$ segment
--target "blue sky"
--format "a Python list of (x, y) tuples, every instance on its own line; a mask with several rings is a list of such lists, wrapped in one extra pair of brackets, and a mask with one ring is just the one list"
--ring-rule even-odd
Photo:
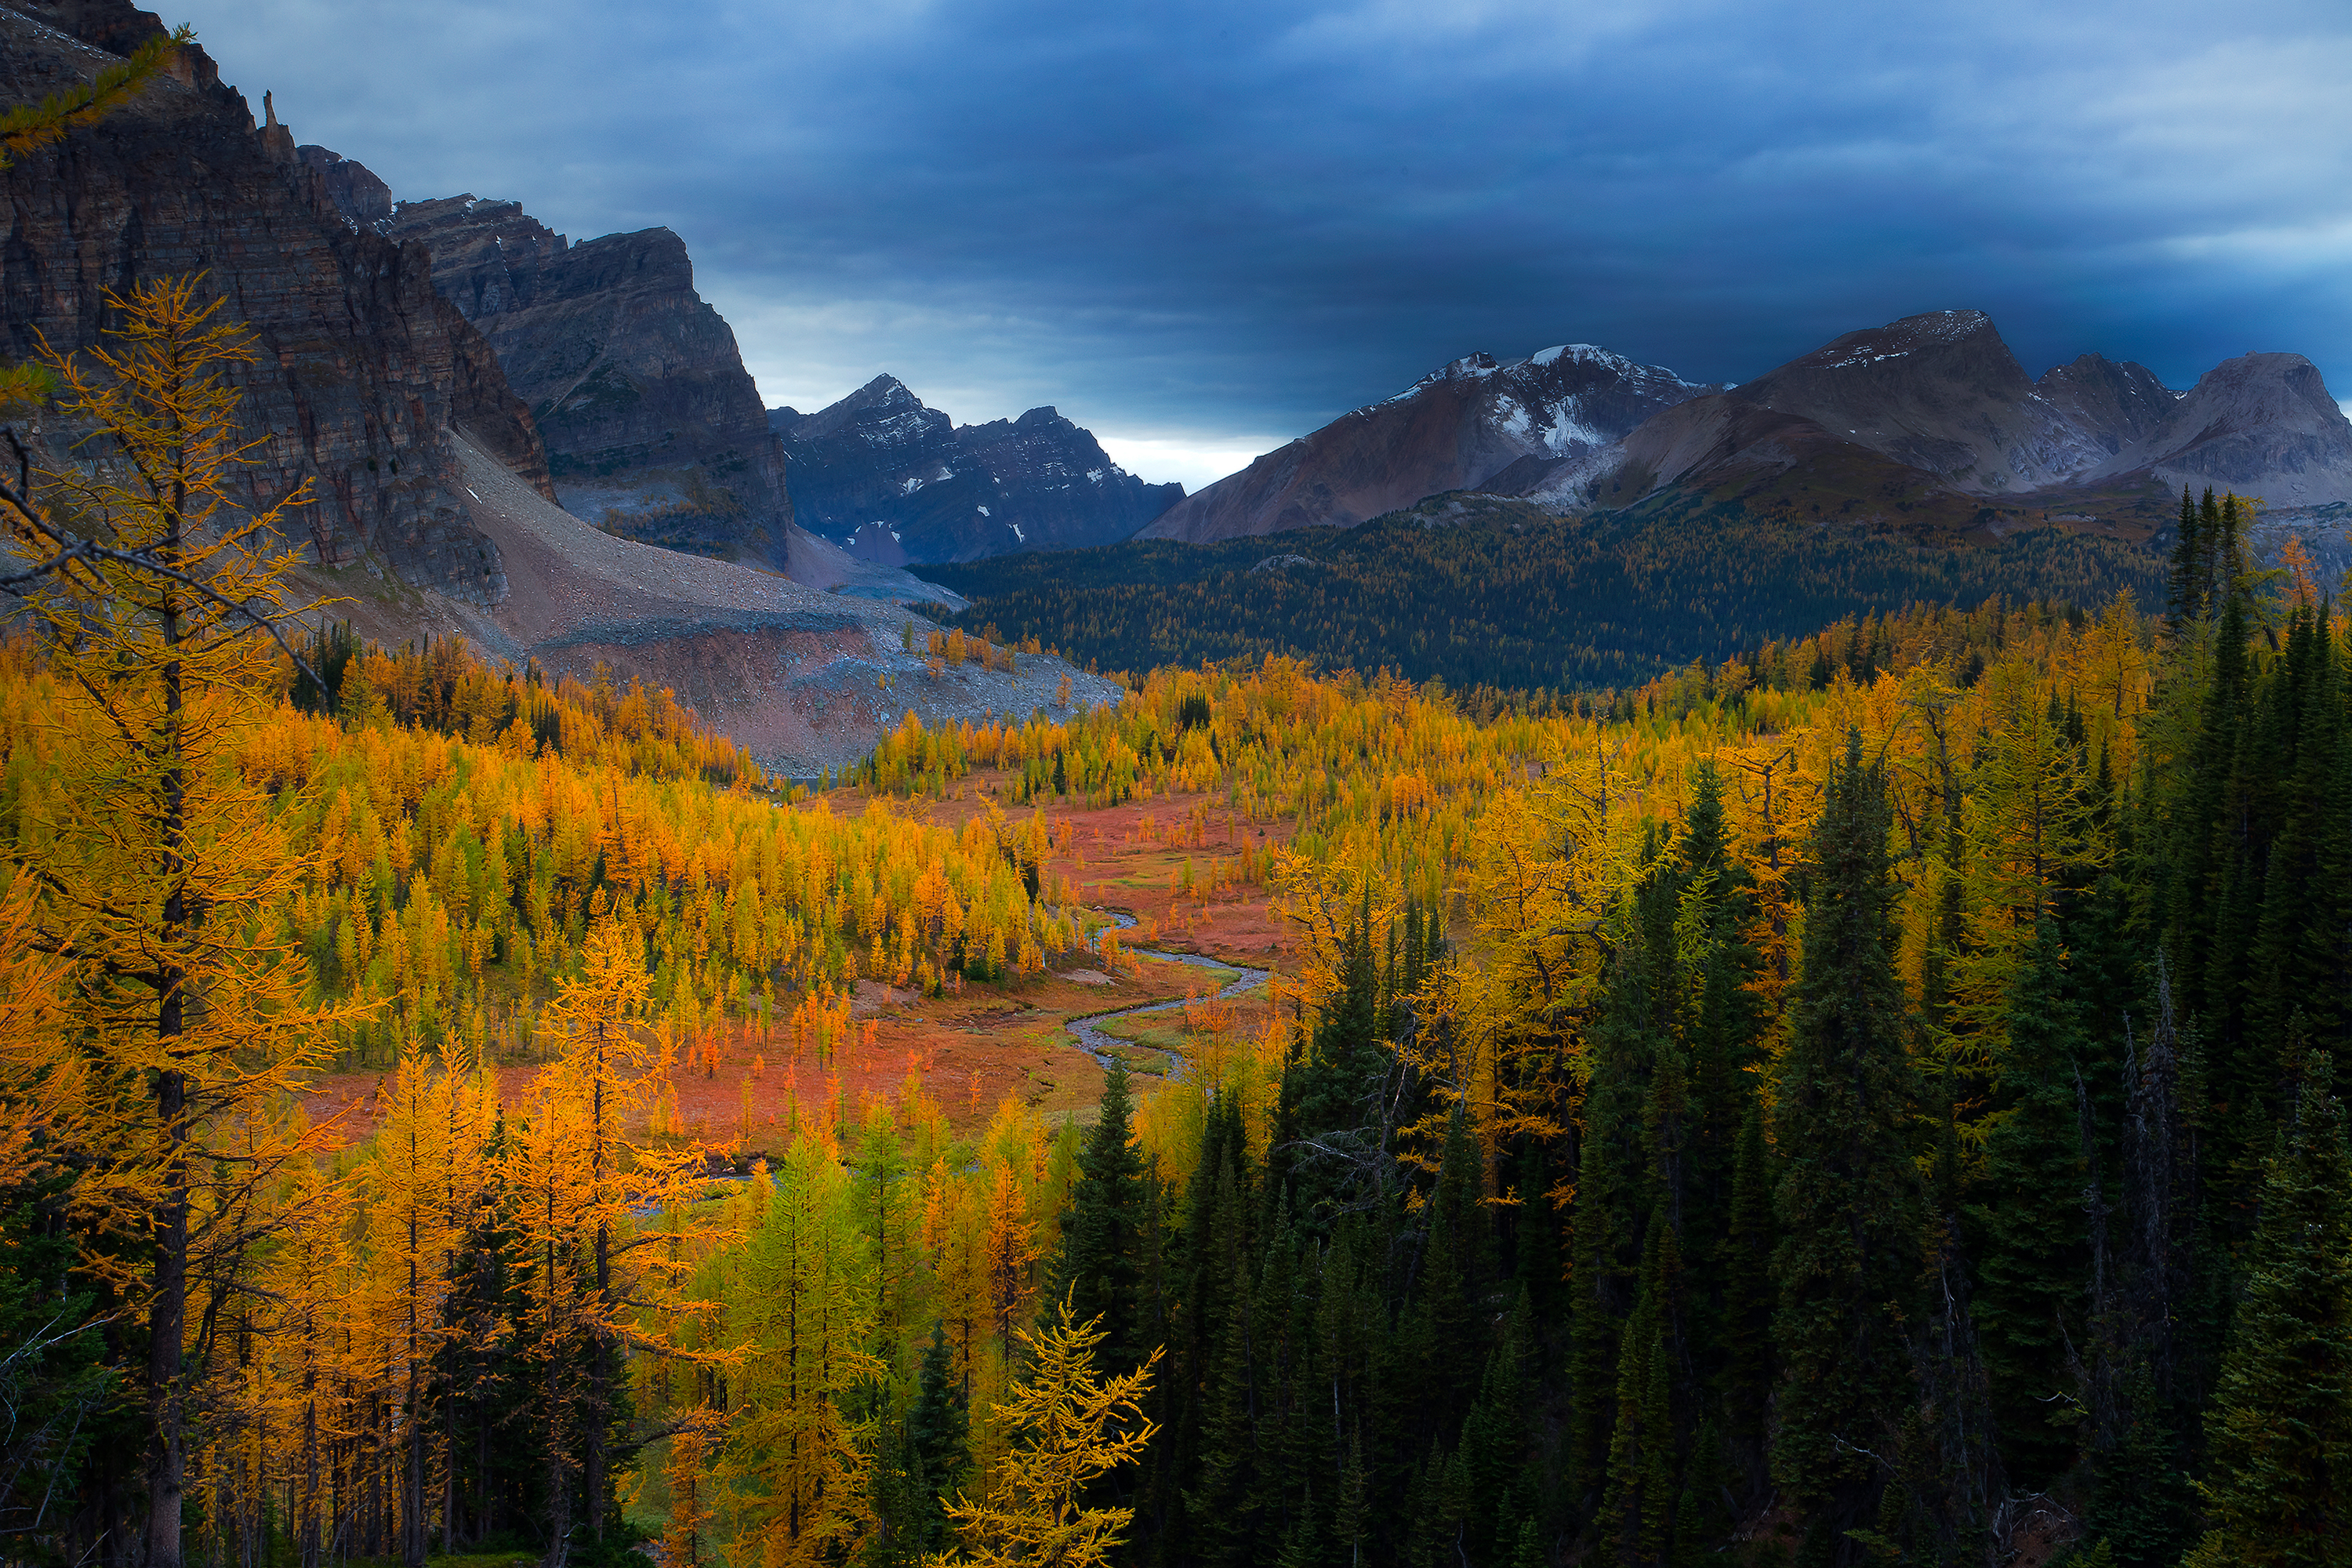
[(574, 238), (663, 224), (686, 237), (702, 290), (732, 322), (767, 403), (817, 407), (887, 369), (962, 421), (1055, 404), (1147, 478), (1198, 484), (1460, 353), (1592, 341), (1702, 381), (1748, 378), (1843, 331), (1934, 308), (1988, 309), (2032, 373), (2087, 350), (2145, 362), (2173, 385), (2249, 349), (2306, 353), (2342, 397), (2352, 384), (2352, 6), (2290, 1), (1782, 5), (1681, 0), (1119, 4), (963, 0), (649, 5), (635, 0), (194, 0), (178, 12), (255, 104), (267, 88), (298, 136), (362, 160), (407, 198), (461, 193), (509, 197)]

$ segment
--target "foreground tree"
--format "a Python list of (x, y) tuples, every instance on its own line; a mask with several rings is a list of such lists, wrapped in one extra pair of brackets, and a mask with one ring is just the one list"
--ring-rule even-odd
[(1783, 1365), (1780, 1430), (1771, 1458), (1773, 1477), (1810, 1515), (1806, 1558), (1844, 1555), (1843, 1531), (1874, 1514), (1881, 1478), (1869, 1455), (1882, 1447), (1912, 1399), (1903, 1320), (1920, 1277), (1919, 1177), (1903, 1131), (1916, 1101), (1904, 995), (1893, 967), (1893, 883), (1888, 862), (1889, 808), (1880, 771), (1863, 763), (1859, 735), (1850, 735), (1843, 762), (1833, 768), (1812, 846), (1813, 875), (1790, 1045), (1780, 1065), (1776, 1142), (1782, 1166), (1775, 1201), (1780, 1238), (1773, 1258), (1780, 1300), (1773, 1337)]
[(1111, 1561), (1135, 1512), (1131, 1508), (1086, 1506), (1082, 1500), (1097, 1479), (1138, 1458), (1158, 1428), (1140, 1410), (1160, 1352), (1157, 1348), (1134, 1372), (1106, 1379), (1097, 1376), (1093, 1364), (1105, 1336), (1098, 1321), (1076, 1324), (1066, 1299), (1055, 1305), (1056, 1321), (1036, 1332), (1021, 1332), (1033, 1371), (998, 1410), (1015, 1434), (986, 1501), (974, 1504), (960, 1494), (947, 1510), (965, 1549), (930, 1559), (936, 1568), (1011, 1568), (1036, 1564), (1087, 1568)]
[(44, 474), (40, 504), (14, 489), (5, 498), (21, 543), (57, 551), (29, 604), (47, 637), (50, 670), (74, 697), (55, 715), (60, 765), (14, 839), (18, 868), (43, 890), (32, 944), (68, 961), (74, 1029), (96, 1054), (121, 1114), (108, 1155), (118, 1187), (141, 1205), (149, 1241), (145, 1563), (177, 1568), (191, 1387), (206, 1363), (187, 1316), (192, 1288), (217, 1300), (244, 1288), (243, 1260), (277, 1216), (252, 1200), (313, 1142), (277, 1109), (323, 1058), (347, 1011), (309, 1005), (304, 957), (276, 915), (303, 872), (267, 795), (239, 775), (236, 744), (278, 691), (280, 667), (262, 637), (284, 614), (285, 526), (302, 492), (261, 511), (234, 502), (248, 448), (236, 441), (239, 396), (226, 373), (256, 358), (251, 338), (185, 279), (145, 284), (107, 300), (121, 319), (108, 345), (54, 363), (66, 422), (91, 431), (79, 446), (88, 462)]

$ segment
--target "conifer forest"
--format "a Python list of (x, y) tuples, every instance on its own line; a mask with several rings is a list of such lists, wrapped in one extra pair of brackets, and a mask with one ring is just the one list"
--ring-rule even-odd
[[(20, 386), (98, 434), (107, 460), (0, 473), (16, 547), (0, 672), (0, 1562), (59, 1568), (318, 1568), (462, 1559), (583, 1568), (961, 1564), (1528, 1568), (1571, 1565), (2352, 1563), (2352, 1187), (2338, 1058), (2352, 1029), (2352, 631), (2331, 584), (2252, 564), (2239, 497), (2185, 493), (2169, 566), (2084, 598), (1919, 599), (1602, 686), (1481, 668), (1476, 693), (1263, 651), (1137, 674), (1116, 707), (928, 730), (913, 717), (821, 790), (772, 778), (667, 693), (491, 663), (453, 641), (373, 647), (295, 600), (279, 545), (307, 498), (246, 510), (229, 373), (255, 351), (186, 284), (127, 296), (113, 344)], [(1171, 910), (1260, 898), (1288, 933), (1251, 1024), (1203, 1006), (1169, 1069), (1110, 1068), (1090, 1115), (978, 1104), (913, 1061), (895, 1090), (851, 1093), (840, 1067), (873, 1041), (875, 993), (940, 1009), (1034, 997), (1055, 974), (1133, 972), (1146, 941), (1076, 898), (1084, 816), (1143, 802), (1193, 825)], [(690, 1115), (677, 1094), (725, 1045), (800, 1086), (781, 1117)], [(365, 1081), (356, 1115), (320, 1086)]]

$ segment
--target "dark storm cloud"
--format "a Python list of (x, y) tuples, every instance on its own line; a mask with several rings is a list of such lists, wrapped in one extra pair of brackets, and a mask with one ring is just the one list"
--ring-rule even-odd
[(2352, 38), (2340, 5), (1973, 4), (1930, 13), (1916, 5), (1597, 4), (893, 4), (659, 6), (587, 0), (196, 0), (191, 15), (232, 81), (273, 89), (298, 133), (371, 163), (403, 195), (508, 195), (576, 237), (662, 222), (683, 234), (772, 403), (829, 399), (886, 367), (963, 418), (1050, 402), (1097, 427), (1184, 439), (1298, 431), (1476, 347), (1508, 355), (1564, 340), (1594, 341), (1703, 379), (1742, 379), (1843, 330), (1934, 307), (1988, 308), (2032, 371), (2087, 349), (2144, 360), (2177, 385), (2228, 353), (2295, 348), (2352, 392), (2345, 185)]

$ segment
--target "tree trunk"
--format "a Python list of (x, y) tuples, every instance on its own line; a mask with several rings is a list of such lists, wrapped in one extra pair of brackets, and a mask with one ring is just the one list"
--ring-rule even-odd
[[(180, 1149), (185, 1138), (184, 1078), (173, 1070), (158, 1075), (157, 1103), (173, 1152), (166, 1168), (149, 1327), (146, 1568), (180, 1568), (184, 1460), (181, 1380), (185, 1313), (188, 1236), (187, 1176)], [(175, 990), (164, 997), (163, 1033), (168, 1037), (178, 1033), (181, 997)]]
[[(180, 1568), (184, 1444), (182, 1382), (188, 1265), (187, 1080), (175, 1067), (157, 1074), (155, 1091), (158, 1115), (166, 1145), (153, 1293), (150, 1312), (148, 1500), (145, 1568)], [(161, 878), (164, 891), (158, 949), (163, 957), (159, 976), (158, 1040), (167, 1062), (184, 1033), (186, 976), (174, 959), (189, 926), (184, 834), (185, 799), (178, 727), (184, 705), (182, 666), (174, 654), (163, 662)], [(164, 533), (155, 555), (169, 568), (181, 565), (181, 521), (185, 504), (184, 484), (175, 480)], [(174, 596), (167, 590), (161, 605), (160, 630), (166, 649), (175, 649), (181, 636)]]

